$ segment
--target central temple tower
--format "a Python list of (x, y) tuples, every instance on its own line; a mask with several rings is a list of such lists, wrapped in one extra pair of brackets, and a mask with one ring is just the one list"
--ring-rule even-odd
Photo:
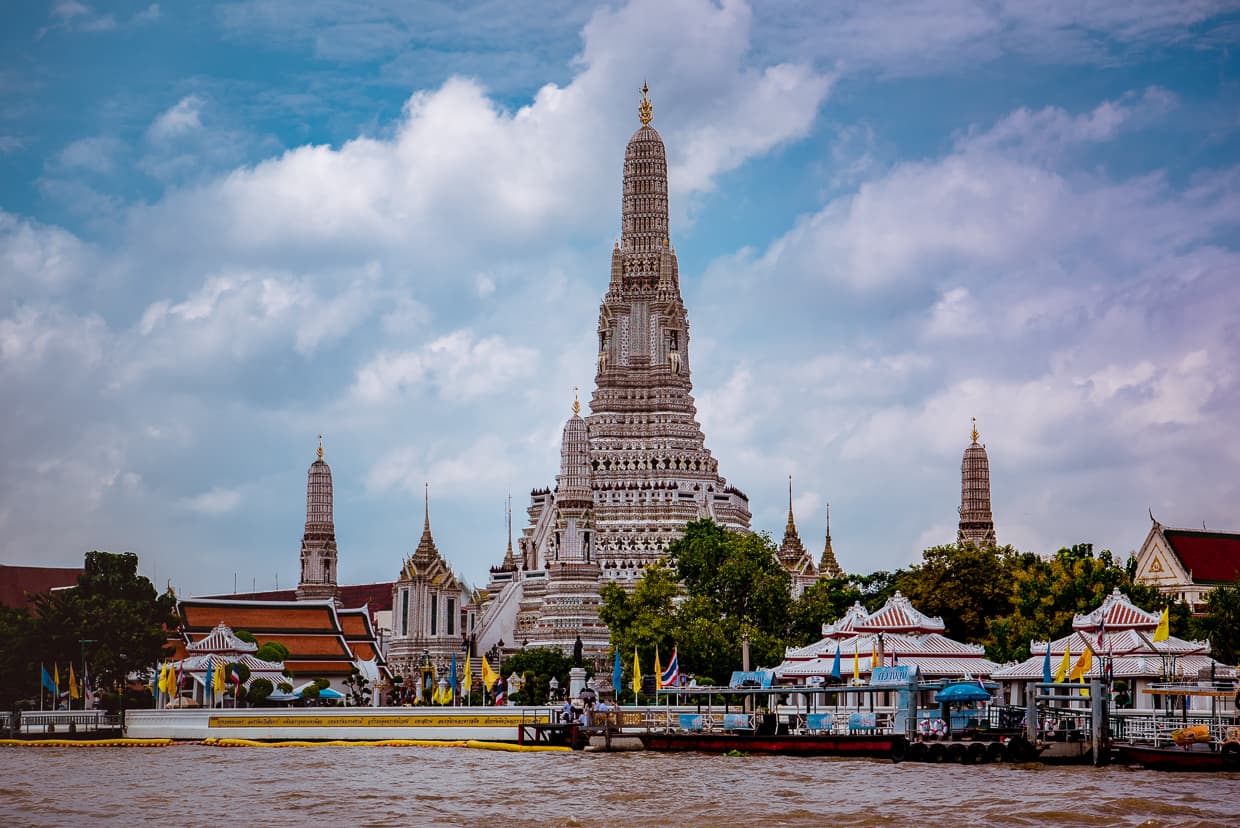
[(665, 145), (651, 124), (653, 111), (644, 85), (638, 114), (642, 125), (628, 141), (624, 160), (621, 237), (612, 252), (610, 280), (599, 311), (596, 385), (587, 421), (594, 508), (594, 548), (606, 579), (632, 578), (645, 565), (662, 556), (666, 546), (680, 536), (687, 521), (707, 516), (732, 529), (749, 530), (748, 498), (719, 475), (717, 463), (706, 448), (691, 392), (688, 319), (680, 290), (677, 258), (669, 237), (668, 178)]
[(606, 629), (597, 620), (598, 592), (603, 580), (633, 584), (645, 566), (660, 559), (692, 519), (707, 518), (736, 531), (749, 531), (750, 514), (747, 495), (727, 484), (705, 443), (691, 391), (688, 316), (681, 296), (677, 260), (669, 235), (667, 154), (661, 136), (651, 125), (653, 110), (644, 85), (638, 112), (641, 125), (628, 141), (624, 157), (621, 235), (611, 253), (610, 279), (599, 310), (595, 387), (588, 417), (570, 419), (564, 430), (561, 473), (555, 489), (532, 490), (528, 523), (519, 540), (519, 555), (492, 571), (477, 642), (481, 648), (502, 643), (565, 647), (578, 639), (586, 652), (600, 653), (607, 645)]

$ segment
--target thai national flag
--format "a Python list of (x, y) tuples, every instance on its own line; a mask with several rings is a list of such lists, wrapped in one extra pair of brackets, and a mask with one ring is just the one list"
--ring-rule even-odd
[(668, 663), (661, 676), (661, 684), (665, 687), (678, 685), (680, 676), (678, 666), (678, 659), (677, 648), (674, 646), (673, 654)]

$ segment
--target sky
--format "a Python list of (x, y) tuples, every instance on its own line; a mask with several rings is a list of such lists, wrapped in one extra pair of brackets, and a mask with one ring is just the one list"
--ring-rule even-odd
[(503, 557), (507, 495), (519, 531), (531, 488), (552, 485), (575, 385), (590, 398), (597, 318), (619, 225), (622, 160), (644, 81), (669, 155), (672, 231), (689, 318), (698, 415), (723, 476), (750, 496), (754, 528), (782, 535), (791, 474), (797, 525), (810, 552), (821, 552), (829, 502), (833, 545), (843, 568), (856, 574), (914, 564), (925, 547), (955, 541), (961, 458), (974, 416), (989, 453), (998, 541), (1043, 554), (1082, 541), (1123, 554), (1139, 548), (1153, 515), (1170, 526), (1240, 529), (1240, 3), (1152, 0), (870, 2), (657, 0), (551, 3), (261, 0), (196, 4), (18, 0), (0, 11), (0, 561), (75, 566), (90, 549), (137, 552), (142, 573), (186, 596), (296, 585), (306, 477), (320, 433), (333, 474), (341, 583), (393, 580), (421, 534), (426, 483), (434, 538), (448, 562), (476, 586)]

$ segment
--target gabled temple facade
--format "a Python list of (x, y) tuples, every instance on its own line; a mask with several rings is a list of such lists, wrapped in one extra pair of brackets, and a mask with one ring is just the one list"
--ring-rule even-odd
[(429, 517), (429, 493), (426, 495), (423, 533), (413, 553), (405, 562), (392, 588), (392, 627), (388, 641), (387, 657), (395, 673), (409, 676), (425, 654), (434, 663), (446, 667), (453, 653), (459, 655), (462, 662), (472, 645), (471, 635), (474, 618), (470, 589), (455, 574), (440, 554), (432, 534)]
[(665, 557), (667, 546), (681, 536), (687, 523), (706, 516), (735, 531), (748, 531), (751, 518), (747, 495), (727, 483), (705, 443), (692, 394), (689, 323), (680, 290), (677, 256), (669, 235), (667, 161), (663, 141), (651, 124), (653, 110), (644, 90), (639, 110), (640, 127), (629, 140), (624, 157), (621, 235), (611, 253), (610, 278), (599, 310), (595, 386), (588, 415), (571, 428), (576, 452), (570, 474), (561, 474), (556, 490), (536, 489), (532, 492), (527, 525), (521, 532), (516, 560), (493, 569), (479, 626), (478, 649), (543, 642), (564, 648), (580, 636), (585, 653), (599, 655), (606, 646), (607, 632), (595, 624), (593, 570), (599, 569), (599, 580), (633, 585), (645, 566)]
[(1194, 613), (1205, 612), (1206, 597), (1216, 585), (1240, 581), (1240, 533), (1199, 529), (1180, 529), (1163, 526), (1151, 515), (1151, 529), (1136, 555), (1136, 582), (1155, 587), (1161, 592), (1188, 604)]

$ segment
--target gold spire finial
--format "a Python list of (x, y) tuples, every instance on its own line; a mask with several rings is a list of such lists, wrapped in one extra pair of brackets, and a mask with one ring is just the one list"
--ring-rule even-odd
[(975, 445), (978, 441), (979, 433), (976, 427), (976, 419), (974, 416), (972, 419), (972, 426), (971, 435), (972, 441)]
[(580, 415), (580, 404), (578, 396), (578, 387), (574, 385), (574, 402), (572, 407), (573, 415), (579, 417)]
[(652, 120), (652, 105), (647, 96), (648, 91), (648, 85), (644, 82), (641, 90), (642, 94), (642, 99), (639, 105), (639, 119), (643, 126), (648, 126)]
[(319, 460), (322, 460), (324, 455), (323, 442), (322, 434), (318, 434), (318, 441), (317, 456)]

